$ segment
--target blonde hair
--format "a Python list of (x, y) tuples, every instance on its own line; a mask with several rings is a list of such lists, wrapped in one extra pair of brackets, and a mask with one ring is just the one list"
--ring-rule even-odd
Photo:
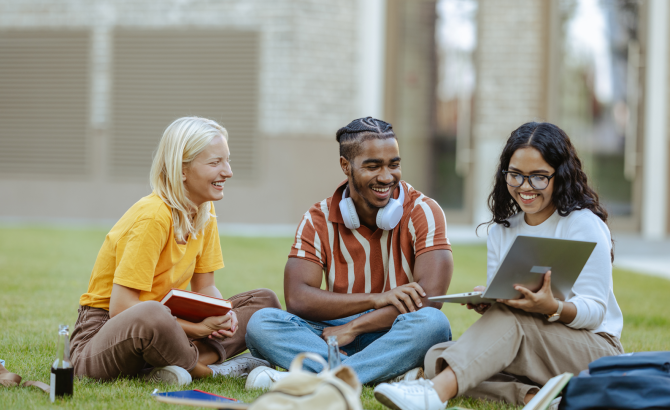
[(182, 179), (182, 170), (190, 164), (201, 152), (205, 150), (212, 140), (218, 136), (223, 136), (227, 141), (228, 137), (227, 130), (213, 120), (199, 117), (184, 117), (176, 120), (168, 126), (163, 135), (153, 159), (150, 175), (150, 182), (152, 190), (171, 208), (176, 239), (184, 242), (189, 235), (195, 239), (197, 234), (205, 229), (210, 219), (211, 202), (208, 201), (198, 206), (188, 198)]

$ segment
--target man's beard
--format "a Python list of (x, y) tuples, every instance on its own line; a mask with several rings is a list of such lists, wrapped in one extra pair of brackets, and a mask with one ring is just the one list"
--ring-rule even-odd
[(356, 180), (354, 172), (352, 168), (351, 172), (351, 176), (352, 184), (350, 184), (352, 189), (358, 193), (358, 195), (362, 198), (369, 208), (374, 209), (379, 209), (383, 207), (384, 206), (380, 207), (373, 204), (364, 196), (362, 192), (364, 188), (363, 185), (359, 185), (358, 181)]

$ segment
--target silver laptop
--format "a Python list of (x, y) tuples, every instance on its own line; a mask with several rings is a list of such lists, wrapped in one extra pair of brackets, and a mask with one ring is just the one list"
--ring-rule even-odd
[(493, 303), (497, 299), (518, 299), (522, 294), (514, 289), (514, 285), (520, 285), (534, 292), (541, 288), (544, 275), (547, 271), (552, 270), (551, 281), (553, 296), (563, 301), (570, 292), (575, 282), (596, 246), (596, 242), (589, 242), (552, 238), (527, 236), (519, 235), (508, 251), (489, 285), (484, 292), (472, 292), (432, 297), (428, 299), (438, 302), (482, 304)]

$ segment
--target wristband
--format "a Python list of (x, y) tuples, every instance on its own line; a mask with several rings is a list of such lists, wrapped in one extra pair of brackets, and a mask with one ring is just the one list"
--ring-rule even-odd
[(554, 322), (558, 320), (559, 320), (563, 307), (563, 302), (557, 299), (558, 304), (558, 308), (556, 312), (556, 313), (550, 315), (546, 315), (547, 320), (550, 322)]

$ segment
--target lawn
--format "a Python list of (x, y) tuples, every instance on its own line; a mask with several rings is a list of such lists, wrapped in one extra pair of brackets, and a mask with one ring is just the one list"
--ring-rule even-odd
[[(100, 230), (0, 227), (0, 359), (6, 360), (6, 367), (28, 380), (49, 381), (49, 367), (54, 358), (58, 324), (63, 323), (73, 326), (76, 319), (79, 296), (86, 291), (91, 269), (106, 232)], [(622, 340), (626, 351), (670, 350), (670, 309), (664, 308), (670, 289), (670, 281), (615, 269), (614, 280), (615, 292), (624, 314), (625, 325)], [(292, 239), (246, 238), (222, 237), (222, 247), (226, 268), (216, 272), (216, 282), (225, 297), (253, 288), (264, 287), (273, 289), (283, 301), (283, 268)], [(50, 404), (47, 396), (36, 389), (0, 388), (0, 409), (55, 408), (98, 409), (177, 408), (171, 405), (157, 403), (149, 396), (155, 387), (165, 390), (176, 389), (124, 378), (111, 383), (100, 383), (90, 379), (76, 380), (74, 398)], [(474, 286), (485, 282), (486, 253), (483, 245), (455, 246), (454, 255), (456, 267), (450, 292), (469, 291)], [(190, 387), (239, 398), (250, 403), (262, 391), (244, 391), (242, 380), (219, 378), (194, 382)], [(459, 306), (445, 306), (443, 310), (450, 320), (456, 338), (479, 317)], [(456, 399), (449, 403), (475, 409), (516, 408), (493, 403)], [(373, 397), (371, 388), (364, 387), (363, 404), (366, 409), (385, 409)]]

